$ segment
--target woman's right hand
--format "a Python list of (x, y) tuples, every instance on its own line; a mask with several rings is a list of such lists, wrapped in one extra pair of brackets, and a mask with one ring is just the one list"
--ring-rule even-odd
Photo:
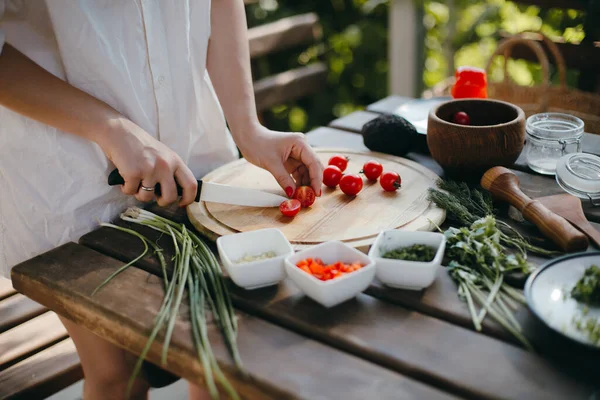
[(97, 143), (108, 157), (118, 168), (125, 181), (121, 191), (145, 202), (150, 201), (155, 197), (154, 192), (141, 190), (141, 186), (154, 187), (156, 183), (161, 183), (161, 196), (157, 199), (159, 205), (164, 206), (177, 201), (175, 178), (183, 189), (183, 195), (179, 205), (186, 206), (195, 200), (197, 182), (191, 172), (178, 155), (107, 104), (51, 74), (6, 42), (0, 54), (0, 105), (31, 119)]
[(175, 202), (178, 196), (176, 186), (176, 181), (184, 190), (179, 204), (182, 208), (192, 203), (196, 197), (197, 181), (191, 171), (177, 154), (134, 123), (126, 119), (121, 119), (112, 122), (110, 127), (104, 135), (96, 140), (108, 158), (115, 164), (124, 180), (122, 187), (122, 192), (129, 195), (133, 195), (141, 202), (151, 202), (155, 196), (155, 192), (143, 190), (141, 186), (153, 188), (158, 182), (161, 187), (161, 194), (157, 199), (157, 203), (163, 207)]

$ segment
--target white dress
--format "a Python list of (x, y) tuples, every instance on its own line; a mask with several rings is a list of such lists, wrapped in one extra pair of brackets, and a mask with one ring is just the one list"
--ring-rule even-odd
[[(110, 105), (178, 153), (198, 178), (220, 165), (237, 158), (237, 149), (227, 129), (223, 114), (206, 69), (207, 50), (210, 33), (210, 0), (0, 0), (0, 52), (4, 43), (9, 43), (51, 73)], [(69, 241), (74, 241), (97, 226), (98, 222), (111, 220), (136, 200), (107, 185), (107, 176), (114, 167), (96, 144), (69, 133), (62, 132), (22, 116), (0, 106), (0, 275), (9, 276), (10, 269), (17, 264)]]

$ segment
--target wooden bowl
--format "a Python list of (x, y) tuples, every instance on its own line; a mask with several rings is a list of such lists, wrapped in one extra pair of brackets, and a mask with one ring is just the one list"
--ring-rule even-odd
[[(428, 119), (427, 142), (432, 156), (448, 174), (462, 174), (477, 175), (494, 166), (510, 166), (516, 161), (524, 147), (525, 139), (525, 115), (522, 109), (512, 104), (502, 101), (487, 99), (456, 99), (441, 104), (431, 110)], [(466, 112), (470, 118), (470, 125), (460, 125), (452, 122), (453, 115), (460, 111)]]

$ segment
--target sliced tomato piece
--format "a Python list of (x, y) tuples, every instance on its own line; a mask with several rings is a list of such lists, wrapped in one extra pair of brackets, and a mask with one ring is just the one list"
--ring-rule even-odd
[(315, 192), (311, 187), (307, 186), (301, 186), (296, 189), (293, 198), (301, 202), (300, 203), (302, 208), (310, 207), (314, 203), (316, 196)]
[(289, 217), (293, 217), (298, 214), (301, 208), (301, 203), (299, 200), (293, 199), (289, 199), (291, 200), (286, 200), (281, 203), (279, 207), (281, 213), (285, 216)]

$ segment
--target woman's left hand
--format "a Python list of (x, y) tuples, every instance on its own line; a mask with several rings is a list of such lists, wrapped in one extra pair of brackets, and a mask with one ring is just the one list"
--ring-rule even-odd
[(276, 132), (260, 126), (249, 135), (238, 146), (242, 154), (249, 162), (270, 172), (290, 198), (293, 194), (297, 186), (311, 186), (317, 196), (321, 195), (323, 167), (315, 152), (306, 141), (304, 134), (300, 133)]

